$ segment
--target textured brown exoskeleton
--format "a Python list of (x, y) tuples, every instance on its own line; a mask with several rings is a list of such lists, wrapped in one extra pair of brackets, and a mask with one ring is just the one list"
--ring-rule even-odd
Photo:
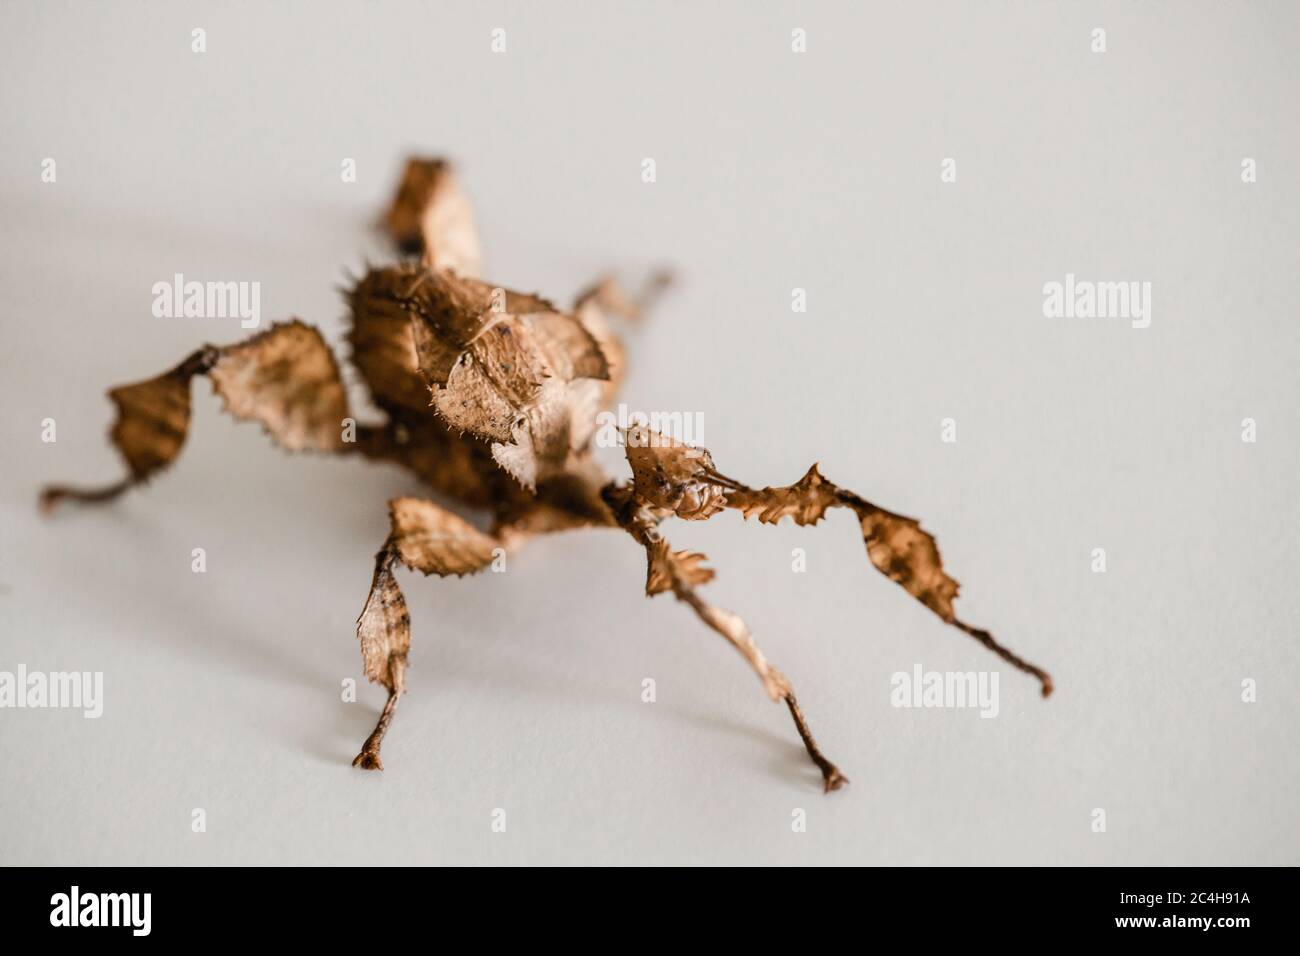
[(767, 662), (741, 618), (703, 601), (697, 589), (714, 576), (701, 553), (673, 550), (659, 530), (666, 516), (701, 521), (728, 507), (772, 524), (789, 515), (798, 525), (815, 524), (829, 508), (846, 507), (857, 516), (871, 563), (941, 618), (975, 638), (1011, 665), (1038, 678), (1044, 697), (1053, 689), (1049, 675), (958, 618), (952, 608), (959, 584), (944, 572), (934, 539), (912, 519), (884, 510), (826, 480), (814, 466), (792, 486), (754, 489), (717, 471), (709, 454), (635, 425), (622, 433), (633, 481), (623, 485), (604, 476), (590, 454), (598, 413), (613, 397), (623, 373), (624, 353), (609, 320), (635, 318), (664, 283), (655, 277), (640, 296), (628, 297), (608, 280), (592, 287), (566, 312), (535, 295), (509, 291), (481, 280), (479, 243), (470, 206), (445, 161), (412, 159), (387, 218), (387, 227), (402, 251), (419, 254), (419, 261), (371, 270), (349, 290), (351, 359), (386, 418), (380, 425), (354, 422), (336, 360), (317, 330), (294, 319), (234, 345), (202, 348), (159, 377), (109, 391), (119, 414), (110, 435), (130, 468), (126, 479), (101, 489), (47, 488), (41, 498), (47, 510), (63, 499), (105, 501), (146, 480), (177, 458), (189, 427), (191, 378), (205, 374), (235, 417), (259, 422), (284, 449), (358, 454), (403, 465), (441, 494), (494, 516), (489, 534), (431, 501), (406, 496), (389, 502), (390, 530), (377, 555), (370, 592), (357, 623), (366, 676), (389, 691), (383, 712), (353, 765), (381, 771), (380, 748), (405, 685), (410, 626), (406, 603), (394, 574), (396, 564), (437, 576), (472, 574), (535, 534), (587, 527), (623, 528), (647, 551), (647, 595), (670, 592), (745, 656), (773, 700), (787, 704), (804, 745), (831, 791), (848, 781), (817, 747), (787, 678)]

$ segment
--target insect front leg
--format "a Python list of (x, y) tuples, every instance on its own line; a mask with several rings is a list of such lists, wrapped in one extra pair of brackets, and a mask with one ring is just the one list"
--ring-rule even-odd
[(410, 618), (405, 599), (394, 575), (394, 565), (399, 557), (391, 539), (377, 552), (370, 593), (357, 623), (357, 631), (362, 644), (367, 675), (387, 688), (388, 696), (375, 728), (364, 743), (352, 764), (368, 770), (384, 770), (380, 754), (383, 739), (391, 723), (400, 698), (405, 691), (405, 676), (410, 639)]
[(759, 677), (772, 700), (786, 704), (809, 757), (822, 773), (825, 792), (837, 790), (849, 781), (819, 748), (798, 703), (791, 682), (765, 658), (744, 621), (736, 614), (709, 604), (700, 597), (695, 587), (714, 578), (714, 571), (704, 566), (705, 556), (697, 552), (673, 551), (661, 534), (650, 510), (631, 497), (620, 500), (621, 489), (612, 488), (607, 491), (607, 499), (620, 524), (645, 547), (647, 555), (647, 596), (668, 592), (690, 607), (701, 621), (724, 638), (742, 654)]
[(371, 588), (357, 624), (365, 674), (373, 682), (382, 684), (389, 694), (376, 725), (353, 762), (353, 766), (382, 772), (381, 746), (406, 686), (405, 680), (411, 637), (409, 609), (394, 572), (399, 563), (428, 575), (455, 576), (474, 573), (492, 564), (500, 542), (481, 532), (458, 515), (424, 499), (405, 497), (389, 501), (390, 534), (376, 556)]
[(830, 508), (846, 508), (856, 514), (869, 559), (876, 569), (896, 583), (946, 623), (968, 635), (1012, 666), (1038, 680), (1043, 698), (1051, 695), (1054, 686), (1050, 673), (998, 642), (988, 630), (970, 625), (958, 617), (953, 604), (961, 586), (944, 569), (936, 541), (917, 520), (882, 509), (853, 492), (839, 487), (823, 477), (815, 463), (795, 485), (754, 489), (708, 468), (706, 478), (725, 493), (726, 506), (740, 510), (746, 519), (756, 515), (761, 523), (775, 524), (788, 515), (800, 526), (817, 524)]

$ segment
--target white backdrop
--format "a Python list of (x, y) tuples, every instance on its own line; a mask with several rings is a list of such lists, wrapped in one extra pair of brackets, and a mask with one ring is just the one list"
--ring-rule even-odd
[[(0, 669), (103, 671), (105, 713), (0, 708), (0, 863), (572, 862), (1251, 864), (1300, 862), (1295, 808), (1297, 433), (1297, 9), (1293, 4), (768, 4), (8, 3), (0, 7), (0, 384)], [(349, 767), (384, 698), (374, 685), (342, 703), (340, 682), (361, 675), (354, 631), (391, 496), (420, 489), (397, 469), (276, 452), (254, 426), (233, 424), (200, 381), (189, 443), (175, 469), (111, 507), (39, 517), (34, 500), (43, 482), (117, 478), (105, 389), (167, 369), (200, 342), (242, 338), (237, 320), (154, 319), (150, 286), (173, 275), (261, 282), (263, 323), (297, 314), (342, 342), (346, 274), (391, 255), (373, 224), (410, 150), (453, 156), (476, 206), (494, 281), (564, 299), (608, 267), (632, 280), (665, 262), (682, 280), (631, 341), (630, 408), (696, 413), (720, 470), (757, 485), (791, 483), (816, 459), (831, 479), (927, 524), (964, 591), (958, 610), (1055, 674), (1057, 695), (1043, 702), (1032, 679), (1001, 669), (999, 714), (890, 706), (895, 671), (999, 671), (999, 662), (871, 569), (847, 512), (814, 529), (748, 527), (735, 515), (665, 529), (675, 546), (707, 550), (720, 574), (707, 593), (748, 619), (767, 655), (791, 677), (819, 740), (853, 784), (825, 797), (783, 709), (770, 703), (744, 661), (667, 597), (643, 598), (644, 557), (625, 535), (595, 532), (536, 541), (502, 573), (449, 582), (402, 575), (415, 629), (409, 691), (387, 740), (382, 776)], [(1151, 282), (1151, 323), (1043, 317), (1043, 285), (1066, 277)], [(193, 548), (206, 549), (207, 573), (191, 573)], [(793, 288), (807, 290), (807, 313), (791, 312)], [(808, 572), (791, 573), (795, 547), (806, 549)], [(341, 181), (343, 159), (356, 159), (358, 182)], [(642, 159), (656, 160), (657, 182), (641, 182)], [(206, 53), (191, 52), (192, 29), (206, 30)]]

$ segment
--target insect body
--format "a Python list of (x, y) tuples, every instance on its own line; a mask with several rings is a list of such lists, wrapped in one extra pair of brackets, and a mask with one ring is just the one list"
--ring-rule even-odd
[(366, 676), (389, 692), (379, 720), (353, 765), (382, 771), (381, 746), (405, 687), (411, 621), (395, 572), (398, 565), (441, 577), (476, 573), (535, 535), (580, 528), (623, 529), (647, 554), (646, 594), (671, 593), (745, 657), (774, 701), (784, 702), (828, 792), (848, 781), (815, 742), (789, 680), (766, 660), (741, 617), (705, 602), (699, 588), (715, 575), (700, 552), (674, 551), (660, 532), (664, 519), (704, 520), (727, 508), (772, 524), (788, 516), (798, 525), (816, 524), (831, 507), (855, 514), (872, 564), (946, 622), (972, 636), (1013, 666), (1039, 679), (1044, 697), (1053, 689), (1049, 675), (955, 616), (958, 583), (944, 572), (935, 541), (915, 520), (884, 510), (824, 478), (815, 465), (793, 485), (755, 489), (718, 471), (709, 453), (635, 425), (624, 432), (631, 483), (610, 480), (590, 453), (599, 415), (615, 395), (626, 363), (623, 346), (611, 329), (615, 319), (636, 319), (664, 284), (657, 276), (640, 296), (630, 297), (608, 280), (592, 286), (566, 311), (535, 294), (511, 291), (483, 281), (472, 211), (445, 161), (412, 159), (386, 221), (398, 247), (421, 258), (369, 271), (346, 293), (351, 312), (350, 357), (384, 418), (360, 425), (351, 415), (337, 360), (317, 330), (295, 319), (231, 346), (203, 346), (167, 373), (108, 392), (119, 413), (110, 435), (129, 466), (127, 478), (103, 488), (50, 487), (41, 496), (46, 509), (65, 499), (102, 503), (151, 477), (178, 457), (189, 427), (192, 378), (205, 375), (235, 418), (256, 421), (286, 450), (354, 454), (401, 464), (442, 495), (493, 515), (488, 533), (433, 501), (406, 496), (389, 502), (389, 530), (377, 553), (371, 586), (357, 624)]

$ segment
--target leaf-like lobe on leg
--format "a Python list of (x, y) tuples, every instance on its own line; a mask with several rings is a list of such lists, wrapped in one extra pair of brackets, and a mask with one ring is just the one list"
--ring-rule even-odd
[(412, 497), (402, 497), (390, 501), (391, 541), (398, 556), (407, 567), (428, 574), (460, 576), (480, 571), (491, 563), (494, 549), (499, 546), (497, 540), (480, 531), (461, 517), (426, 500)]
[(222, 397), (226, 410), (238, 419), (257, 421), (278, 444), (291, 451), (338, 451), (343, 447), (342, 428), (349, 411), (346, 394), (335, 357), (317, 329), (296, 320), (279, 324), (245, 341), (222, 348), (218, 360), (208, 373), (216, 393)]
[(703, 553), (691, 551), (671, 551), (667, 541), (661, 538), (647, 547), (647, 571), (646, 594), (652, 596), (673, 589), (675, 579), (691, 587), (709, 582), (715, 577), (715, 570), (702, 564), (709, 559)]
[(949, 623), (956, 619), (953, 603), (960, 588), (959, 583), (944, 571), (936, 540), (914, 519), (897, 515), (856, 499), (858, 496), (846, 496), (846, 502), (858, 516), (869, 558), (876, 568)]
[(402, 673), (410, 645), (410, 617), (404, 597), (394, 575), (394, 563), (397, 557), (396, 550), (390, 540), (378, 553), (370, 591), (357, 623), (357, 633), (360, 641), (365, 675), (370, 681), (380, 683), (392, 691), (397, 690), (397, 683)]
[(838, 503), (838, 489), (821, 475), (815, 463), (800, 480), (791, 486), (776, 488), (770, 487), (757, 491), (742, 486), (725, 494), (727, 506), (740, 510), (746, 519), (757, 516), (760, 522), (775, 524), (785, 517), (790, 517), (800, 526), (815, 524), (822, 519), (827, 509)]
[(114, 484), (98, 488), (81, 488), (65, 486), (50, 486), (41, 491), (41, 507), (48, 512), (62, 499), (96, 502), (111, 500), (135, 484), (142, 483), (171, 464), (179, 454), (186, 440), (191, 414), (191, 381), (194, 376), (206, 372), (217, 360), (219, 351), (211, 346), (205, 346), (192, 354), (170, 371), (145, 381), (113, 388), (108, 393), (116, 408), (116, 419), (110, 430), (110, 439), (127, 464), (129, 476)]
[(200, 351), (167, 373), (140, 383), (113, 388), (108, 395), (117, 408), (117, 418), (109, 435), (126, 461), (134, 481), (143, 481), (156, 472), (168, 466), (177, 457), (186, 439), (191, 413), (191, 380), (210, 356)]

